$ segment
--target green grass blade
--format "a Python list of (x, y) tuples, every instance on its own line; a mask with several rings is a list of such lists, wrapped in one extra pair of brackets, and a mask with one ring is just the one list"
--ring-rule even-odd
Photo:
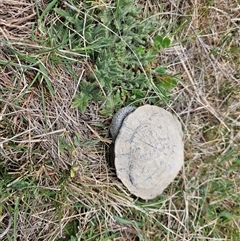
[(46, 15), (47, 13), (51, 11), (51, 10), (55, 5), (58, 1), (59, 0), (53, 0), (53, 1), (49, 3), (42, 13), (39, 17), (39, 21), (43, 21), (42, 20)]

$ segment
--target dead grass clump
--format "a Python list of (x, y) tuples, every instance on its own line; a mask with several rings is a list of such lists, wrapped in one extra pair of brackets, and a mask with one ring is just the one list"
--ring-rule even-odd
[(18, 40), (23, 40), (31, 36), (31, 33), (32, 25), (36, 23), (36, 16), (35, 5), (34, 1), (28, 0), (19, 1), (9, 0), (4, 0), (0, 2), (0, 36), (5, 39), (5, 41), (14, 39), (20, 41)]
[[(238, 159), (239, 144), (237, 140), (239, 133), (238, 121), (240, 113), (236, 100), (239, 96), (240, 91), (239, 78), (239, 56), (236, 51), (239, 47), (240, 30), (236, 22), (239, 17), (239, 5), (234, 1), (214, 1), (208, 4), (202, 1), (196, 1), (191, 14), (187, 10), (187, 19), (188, 23), (180, 33), (174, 37), (183, 42), (175, 46), (175, 52), (172, 56), (172, 66), (175, 72), (182, 72), (180, 85), (173, 104), (184, 121), (187, 133), (186, 138), (186, 155), (185, 178), (186, 202), (188, 206), (188, 218), (192, 219), (192, 224), (196, 225), (194, 229), (196, 237), (201, 238), (206, 237), (207, 234), (214, 238), (219, 237), (235, 237), (236, 232), (228, 230), (228, 234), (215, 232), (214, 229), (218, 230), (216, 223), (221, 217), (222, 212), (234, 213), (238, 207), (239, 197), (239, 180), (231, 177), (238, 172), (233, 163), (231, 169), (227, 161)], [(239, 221), (236, 217), (229, 224), (239, 231)], [(182, 13), (186, 13), (184, 5), (176, 10)], [(209, 204), (214, 206), (211, 210), (214, 215), (209, 215)], [(198, 217), (194, 218), (193, 214), (199, 212)], [(231, 184), (227, 189), (222, 186)], [(219, 208), (214, 209), (215, 204)], [(205, 222), (201, 219), (205, 216)], [(234, 203), (234, 207), (229, 207)]]

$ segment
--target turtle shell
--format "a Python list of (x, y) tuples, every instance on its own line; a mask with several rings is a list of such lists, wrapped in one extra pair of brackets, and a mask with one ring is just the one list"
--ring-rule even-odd
[(138, 108), (126, 117), (123, 122), (116, 139), (114, 148), (115, 152), (115, 165), (117, 176), (128, 189), (134, 195), (143, 199), (152, 199), (161, 194), (166, 187), (174, 180), (182, 166), (184, 161), (184, 154), (183, 135), (180, 122), (169, 112), (157, 106), (144, 105), (144, 106)]

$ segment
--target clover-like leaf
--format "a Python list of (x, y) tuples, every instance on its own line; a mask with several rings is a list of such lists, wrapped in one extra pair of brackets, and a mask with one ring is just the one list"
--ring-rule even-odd
[(161, 50), (159, 49), (164, 49), (169, 47), (171, 43), (170, 39), (167, 37), (162, 37), (161, 35), (157, 35), (156, 37), (155, 35), (154, 41), (154, 45), (156, 49)]

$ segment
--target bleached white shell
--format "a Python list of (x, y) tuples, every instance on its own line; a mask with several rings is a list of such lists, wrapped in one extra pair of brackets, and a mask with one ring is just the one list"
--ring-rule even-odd
[(182, 167), (184, 160), (184, 154), (183, 135), (180, 122), (169, 112), (157, 106), (144, 105), (128, 115), (124, 120), (115, 141), (115, 164), (117, 175), (118, 177), (131, 193), (143, 199), (152, 199), (161, 194), (166, 187), (173, 181)]

